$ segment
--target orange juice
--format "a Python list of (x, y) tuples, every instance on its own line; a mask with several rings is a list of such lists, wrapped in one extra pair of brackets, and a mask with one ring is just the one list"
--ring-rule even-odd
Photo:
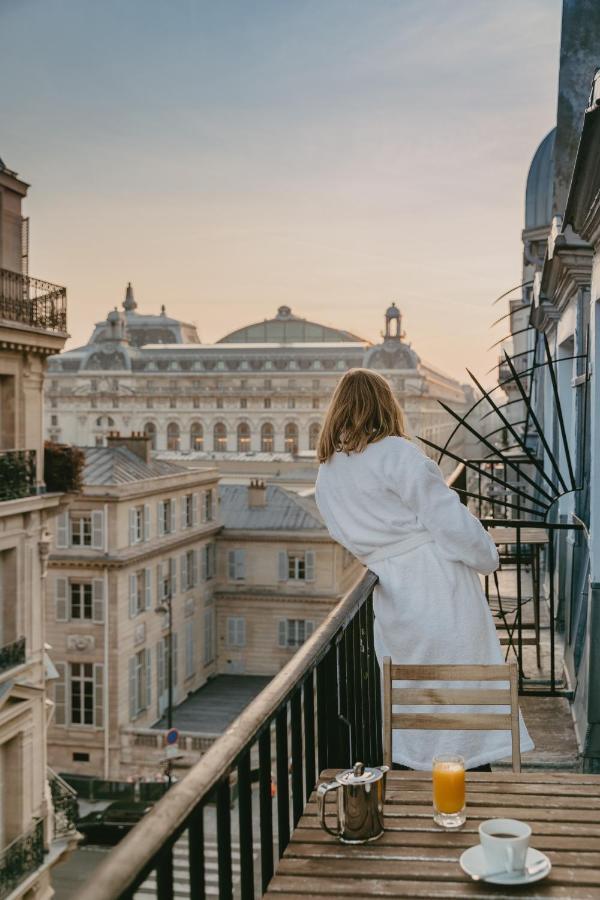
[(465, 807), (465, 774), (464, 767), (459, 761), (448, 761), (436, 760), (433, 767), (433, 800), (435, 809), (441, 813), (448, 814), (458, 813)]

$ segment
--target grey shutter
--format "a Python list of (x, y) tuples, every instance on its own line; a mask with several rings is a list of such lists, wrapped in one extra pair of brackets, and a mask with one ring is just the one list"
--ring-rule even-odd
[(201, 522), (204, 523), (207, 521), (206, 513), (207, 497), (207, 492), (203, 491), (201, 494)]
[(195, 527), (198, 523), (198, 494), (193, 492), (192, 497), (192, 525)]
[(69, 516), (68, 512), (62, 512), (57, 518), (57, 531), (56, 544), (57, 548), (67, 548), (69, 545)]
[(315, 551), (311, 550), (307, 550), (305, 553), (305, 580), (309, 581), (313, 581), (315, 576)]
[(236, 622), (236, 645), (240, 647), (245, 647), (246, 643), (246, 621), (244, 617), (239, 617)]
[(131, 657), (128, 664), (129, 666), (129, 709), (130, 719), (132, 720), (136, 717), (137, 711), (136, 696), (135, 657)]
[(181, 529), (185, 529), (187, 526), (187, 495), (184, 495), (179, 498), (180, 506), (180, 525)]
[(198, 583), (198, 549), (193, 549), (191, 558), (192, 562), (191, 585), (192, 587), (196, 587)]
[(305, 626), (305, 640), (307, 640), (312, 634), (314, 630), (314, 622), (312, 621), (306, 621)]
[(184, 591), (189, 587), (188, 579), (188, 564), (187, 553), (184, 553), (180, 559), (180, 576), (181, 590)]
[(177, 632), (172, 632), (172, 641), (173, 659), (172, 664), (173, 682), (173, 686), (176, 686), (178, 682), (178, 636)]
[(65, 663), (59, 662), (54, 664), (59, 676), (54, 682), (54, 703), (55, 707), (54, 716), (54, 724), (59, 725), (65, 725), (67, 716), (66, 705), (67, 694), (66, 683), (66, 675), (67, 667)]
[(151, 609), (152, 605), (152, 571), (150, 567), (145, 568), (145, 606), (146, 610)]
[(176, 498), (171, 498), (170, 512), (171, 516), (171, 523), (170, 521), (171, 529), (171, 533), (175, 533), (177, 529), (176, 522)]
[(163, 563), (157, 563), (157, 605), (160, 605), (164, 599), (163, 594), (162, 575), (162, 571)]
[(288, 581), (288, 555), (286, 551), (279, 551), (278, 556), (278, 581)]
[(105, 605), (104, 590), (104, 581), (101, 579), (94, 579), (92, 582), (92, 612), (93, 622), (100, 623), (104, 622), (104, 609)]
[(129, 579), (129, 617), (132, 618), (137, 615), (137, 574), (130, 574)]
[(177, 585), (176, 562), (176, 558), (170, 558), (169, 562), (170, 574), (170, 587), (171, 597), (175, 596), (177, 592)]
[(235, 580), (236, 576), (236, 550), (230, 549), (228, 552), (228, 576), (229, 580)]
[(68, 621), (69, 617), (67, 592), (68, 590), (68, 580), (63, 577), (57, 577), (55, 584), (55, 603), (56, 621), (63, 622)]
[(104, 666), (100, 663), (95, 663), (93, 668), (94, 686), (94, 726), (101, 729), (104, 725)]
[(202, 581), (207, 581), (207, 549), (208, 545), (204, 545), (200, 548), (201, 562), (201, 577)]
[(135, 508), (129, 508), (129, 542), (131, 546), (136, 543), (137, 536), (136, 521), (136, 512)]
[(95, 549), (104, 550), (104, 515), (102, 510), (94, 510), (91, 515), (92, 533), (92, 548)]
[(278, 644), (281, 649), (287, 647), (287, 624), (286, 620), (280, 620), (278, 624)]
[(159, 501), (157, 505), (158, 527), (158, 536), (164, 536), (164, 501)]
[(145, 687), (146, 689), (145, 706), (147, 710), (151, 707), (152, 699), (152, 672), (151, 649), (147, 648), (145, 651), (146, 668), (145, 673)]
[(236, 621), (234, 617), (227, 617), (227, 643), (229, 647), (235, 646), (236, 629), (235, 625), (235, 621)]
[(186, 642), (186, 677), (191, 677), (194, 673), (194, 623), (193, 620), (186, 622), (185, 626)]
[(235, 575), (236, 579), (241, 580), (245, 579), (245, 559), (246, 551), (243, 549), (237, 549), (235, 557)]
[(147, 503), (144, 507), (144, 541), (149, 541), (151, 534), (151, 507)]
[(165, 689), (165, 646), (162, 639), (157, 642), (156, 648), (157, 656), (157, 680), (158, 698), (160, 699)]

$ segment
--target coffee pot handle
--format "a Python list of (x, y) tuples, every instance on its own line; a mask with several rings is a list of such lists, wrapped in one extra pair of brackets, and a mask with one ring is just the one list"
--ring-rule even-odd
[(317, 791), (317, 802), (319, 823), (324, 830), (333, 836), (337, 838), (340, 836), (339, 820), (338, 820), (336, 811), (337, 830), (332, 830), (327, 824), (325, 818), (325, 799), (326, 795), (329, 791), (338, 789), (340, 786), (339, 782), (335, 781), (333, 782), (320, 784)]

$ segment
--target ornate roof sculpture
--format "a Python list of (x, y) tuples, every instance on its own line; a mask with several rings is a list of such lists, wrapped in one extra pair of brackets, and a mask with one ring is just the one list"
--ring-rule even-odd
[(275, 317), (237, 329), (221, 338), (217, 343), (282, 343), (325, 342), (364, 342), (363, 339), (347, 331), (316, 323), (294, 315), (289, 306), (281, 305)]

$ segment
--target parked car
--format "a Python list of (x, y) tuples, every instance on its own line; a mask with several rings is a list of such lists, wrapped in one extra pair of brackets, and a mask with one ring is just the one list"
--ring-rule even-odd
[(153, 803), (129, 801), (114, 801), (102, 810), (90, 812), (77, 821), (77, 829), (84, 837), (83, 843), (104, 844), (114, 845), (119, 842), (152, 807)]

